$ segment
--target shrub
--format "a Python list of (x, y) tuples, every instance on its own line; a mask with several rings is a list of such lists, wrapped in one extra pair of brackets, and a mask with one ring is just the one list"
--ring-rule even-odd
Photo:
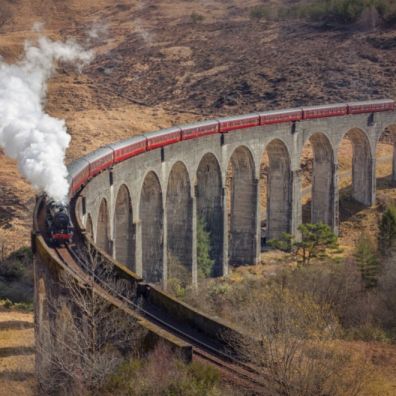
[(179, 279), (175, 278), (169, 278), (167, 284), (167, 291), (171, 294), (178, 298), (184, 298), (186, 294), (186, 287), (183, 286), (181, 281)]
[(388, 336), (384, 330), (380, 327), (372, 324), (366, 324), (358, 327), (354, 327), (350, 329), (346, 333), (346, 339), (355, 340), (359, 340), (367, 342), (373, 341), (382, 342), (386, 342), (386, 343), (390, 341)]
[(356, 246), (356, 250), (354, 255), (364, 283), (367, 288), (371, 288), (377, 286), (379, 271), (379, 262), (378, 258), (376, 254), (376, 250), (374, 245), (370, 238), (363, 234), (359, 239)]
[(137, 396), (144, 395), (180, 395), (203, 396), (218, 395), (222, 394), (218, 386), (220, 377), (218, 372), (213, 367), (207, 366), (197, 362), (190, 364), (186, 364), (174, 356), (176, 355), (161, 343), (154, 351), (149, 354), (145, 360), (134, 360), (122, 364), (118, 369), (109, 379), (104, 393), (110, 395), (116, 394), (121, 395)]
[(382, 253), (386, 254), (387, 250), (391, 248), (393, 243), (396, 238), (396, 207), (392, 206), (389, 206), (382, 215), (379, 226), (379, 241)]
[(194, 23), (198, 23), (203, 21), (204, 20), (204, 16), (195, 12), (193, 12), (190, 16), (191, 21)]
[(33, 279), (32, 256), (32, 251), (28, 248), (21, 248), (0, 261), (0, 298), (7, 298), (14, 302), (32, 302), (33, 298)]
[(250, 12), (250, 17), (251, 19), (260, 20), (265, 18), (266, 19), (268, 18), (270, 14), (270, 10), (266, 7), (259, 5), (254, 7), (253, 7)]
[(168, 252), (167, 258), (168, 276), (169, 280), (175, 279), (180, 285), (184, 287), (187, 285), (191, 284), (192, 279), (190, 278), (192, 277), (190, 269), (185, 265), (177, 258), (175, 256)]

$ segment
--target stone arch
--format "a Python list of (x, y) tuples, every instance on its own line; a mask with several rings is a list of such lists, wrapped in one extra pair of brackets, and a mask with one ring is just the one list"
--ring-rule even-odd
[(167, 237), (168, 273), (170, 278), (174, 277), (178, 278), (187, 283), (191, 283), (192, 263), (192, 209), (191, 188), (189, 176), (186, 166), (180, 161), (174, 164), (169, 175), (167, 190), (166, 204), (167, 222)]
[(203, 156), (198, 167), (196, 176), (197, 180), (196, 190), (197, 200), (197, 221), (202, 221), (206, 230), (209, 234), (210, 242), (210, 255), (212, 260), (214, 260), (214, 276), (222, 275), (223, 238), (223, 216), (222, 193), (222, 185), (221, 170), (216, 157), (212, 153), (208, 153)]
[(133, 223), (133, 217), (131, 200), (129, 191), (126, 185), (122, 185), (118, 191), (114, 213), (114, 240), (115, 258), (122, 263), (127, 265), (131, 269), (135, 270), (134, 264), (135, 262), (135, 229)]
[(98, 247), (107, 253), (111, 254), (110, 240), (109, 235), (109, 217), (107, 201), (103, 198), (101, 202), (98, 215), (96, 243)]
[(343, 138), (351, 141), (353, 154), (352, 155), (352, 195), (355, 200), (365, 205), (372, 205), (373, 177), (372, 156), (370, 142), (365, 132), (357, 128), (353, 128), (346, 133)]
[(161, 185), (156, 174), (151, 171), (146, 176), (143, 183), (141, 193), (139, 209), (139, 215), (141, 223), (142, 255), (143, 277), (147, 282), (161, 282), (163, 273), (163, 206)]
[(257, 198), (257, 183), (255, 179), (255, 167), (253, 157), (250, 151), (244, 146), (239, 146), (233, 153), (230, 159), (227, 174), (227, 185), (229, 204), (229, 261), (231, 265), (251, 264), (255, 262), (256, 256), (256, 220)]
[(265, 172), (267, 181), (261, 190), (266, 196), (266, 225), (266, 230), (265, 235), (267, 239), (271, 239), (278, 238), (284, 232), (290, 232), (291, 204), (291, 164), (289, 152), (285, 144), (280, 139), (274, 139), (265, 148), (264, 156), (266, 153), (268, 157), (268, 162)]
[(328, 225), (333, 228), (336, 226), (334, 218), (334, 202), (335, 198), (334, 189), (334, 176), (335, 168), (334, 151), (331, 143), (328, 137), (323, 133), (318, 132), (311, 135), (308, 140), (311, 145), (313, 156), (312, 171), (311, 194), (311, 204), (310, 223), (323, 223)]
[(86, 222), (86, 231), (91, 238), (94, 239), (93, 227), (93, 223), (92, 219), (91, 214), (88, 214)]

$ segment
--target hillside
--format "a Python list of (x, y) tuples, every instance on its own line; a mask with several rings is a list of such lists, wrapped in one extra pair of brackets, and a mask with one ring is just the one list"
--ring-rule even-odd
[[(393, 77), (396, 58), (396, 30), (381, 23), (374, 27), (363, 23), (325, 29), (322, 25), (301, 19), (252, 18), (253, 6), (295, 5), (299, 0), (173, 0), (1, 0), (0, 5), (0, 57), (9, 63), (20, 59), (25, 41), (42, 35), (61, 40), (74, 39), (84, 46), (95, 51), (96, 57), (80, 75), (70, 66), (60, 65), (49, 86), (46, 107), (49, 114), (65, 119), (72, 139), (66, 158), (71, 160), (106, 143), (132, 135), (206, 117), (301, 105), (387, 97), (396, 98), (396, 83)], [(9, 253), (30, 244), (31, 215), (34, 204), (34, 191), (19, 175), (15, 161), (7, 159), (0, 149), (0, 256), (2, 261)], [(10, 394), (11, 389), (20, 394), (31, 394), (31, 379), (33, 370), (32, 341), (33, 333), (32, 324), (25, 329), (6, 327), (13, 321), (32, 321), (31, 316), (4, 312), (0, 312), (2, 348), (10, 353), (2, 358), (0, 378), (3, 386), (0, 394)], [(354, 246), (359, 229), (363, 227), (375, 232), (377, 213), (367, 208), (369, 221), (360, 218), (343, 223), (344, 244)], [(394, 365), (396, 353), (392, 346), (384, 355), (382, 345), (373, 347), (372, 360), (384, 361), (385, 372)], [(350, 163), (351, 146), (342, 148), (341, 170), (346, 171)], [(383, 175), (389, 173), (389, 164), (381, 163)], [(382, 149), (383, 156), (390, 156), (389, 146)], [(304, 188), (310, 181), (309, 174), (304, 181)], [(303, 160), (310, 166), (308, 153)]]

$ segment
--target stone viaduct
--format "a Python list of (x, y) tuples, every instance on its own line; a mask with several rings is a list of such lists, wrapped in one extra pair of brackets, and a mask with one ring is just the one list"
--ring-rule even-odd
[[(211, 254), (215, 262), (216, 275), (226, 275), (230, 265), (250, 264), (258, 261), (260, 253), (261, 223), (266, 218), (266, 238), (273, 238), (286, 231), (296, 234), (302, 219), (301, 190), (301, 159), (303, 148), (310, 142), (313, 154), (311, 222), (325, 222), (337, 232), (339, 220), (338, 152), (342, 139), (348, 139), (353, 146), (352, 193), (356, 200), (368, 206), (374, 203), (376, 191), (376, 146), (386, 130), (396, 124), (396, 111), (375, 114), (351, 115), (299, 122), (256, 127), (203, 137), (192, 141), (184, 141), (142, 154), (125, 161), (102, 173), (89, 182), (81, 194), (83, 198), (77, 208), (77, 214), (98, 246), (149, 282), (166, 282), (173, 265), (182, 265), (187, 271), (193, 284), (197, 284), (197, 222), (202, 220), (211, 237)], [(266, 215), (260, 214), (260, 178), (264, 153), (268, 155), (266, 189)], [(392, 178), (396, 181), (396, 158), (394, 149)]]

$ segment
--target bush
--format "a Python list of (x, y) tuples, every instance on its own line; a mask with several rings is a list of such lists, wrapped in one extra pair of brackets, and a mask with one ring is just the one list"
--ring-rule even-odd
[(178, 298), (184, 298), (186, 294), (186, 288), (179, 279), (175, 278), (169, 278), (167, 284), (167, 291), (174, 296)]
[(212, 367), (196, 362), (189, 364), (184, 363), (176, 357), (173, 352), (163, 345), (159, 345), (153, 352), (149, 354), (145, 360), (133, 360), (122, 364), (114, 374), (110, 378), (105, 388), (104, 394), (111, 395), (115, 394), (120, 395), (138, 396), (143, 395), (163, 395), (176, 396), (180, 395), (201, 396), (220, 395), (221, 391), (218, 386), (220, 378), (219, 373)]
[(250, 12), (250, 17), (251, 19), (260, 20), (265, 18), (266, 19), (268, 18), (270, 14), (270, 10), (266, 7), (259, 5), (254, 7), (253, 7)]
[(184, 287), (192, 283), (192, 276), (190, 268), (183, 264), (180, 260), (170, 253), (168, 252), (167, 258), (168, 276), (168, 280), (170, 281), (174, 279), (182, 286)]
[(349, 329), (346, 333), (346, 339), (363, 341), (368, 342), (372, 341), (389, 343), (390, 339), (384, 330), (380, 327), (376, 326), (372, 324), (366, 324), (361, 326)]
[(9, 299), (13, 302), (24, 302), (31, 303), (33, 300), (33, 277), (32, 254), (31, 250), (28, 248), (21, 248), (10, 255), (0, 262), (0, 299)]
[(378, 258), (376, 254), (376, 250), (374, 245), (370, 238), (363, 234), (359, 239), (356, 246), (356, 250), (354, 255), (359, 269), (366, 288), (371, 288), (377, 286), (379, 271), (379, 262)]
[(198, 23), (203, 21), (204, 20), (204, 16), (195, 12), (193, 12), (190, 16), (191, 21), (194, 23)]
[(384, 212), (380, 221), (379, 228), (379, 243), (383, 254), (386, 254), (388, 250), (392, 247), (392, 245), (396, 238), (396, 207), (390, 205)]

